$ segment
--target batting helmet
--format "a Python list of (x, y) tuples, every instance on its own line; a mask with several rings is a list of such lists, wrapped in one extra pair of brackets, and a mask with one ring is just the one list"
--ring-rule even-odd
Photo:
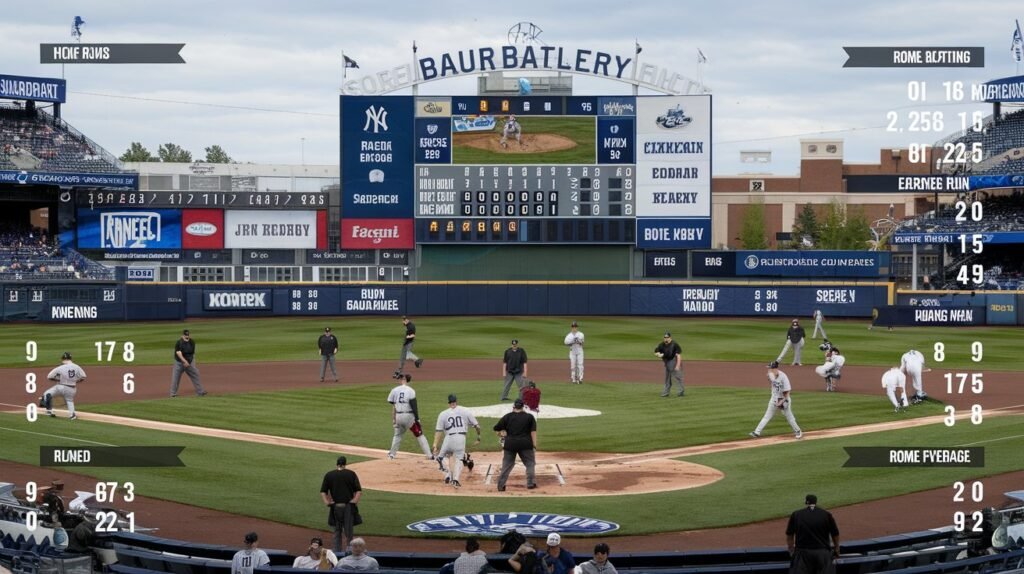
[(64, 352), (61, 358), (61, 360), (72, 360), (72, 356), (70, 352)]

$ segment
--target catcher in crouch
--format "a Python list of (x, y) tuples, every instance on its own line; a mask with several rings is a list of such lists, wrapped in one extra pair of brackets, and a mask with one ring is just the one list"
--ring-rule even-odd
[(423, 434), (419, 419), (415, 390), (409, 384), (412, 379), (412, 375), (406, 373), (401, 380), (400, 384), (391, 390), (387, 400), (392, 406), (392, 414), (394, 433), (390, 450), (388, 455), (389, 459), (394, 459), (401, 442), (403, 436), (406, 431), (412, 432), (428, 460), (434, 460), (426, 438)]
[(522, 146), (521, 136), (522, 134), (522, 129), (514, 114), (509, 116), (506, 122), (505, 122), (500, 143), (503, 148), (507, 148), (507, 141), (510, 135), (513, 135), (518, 145)]

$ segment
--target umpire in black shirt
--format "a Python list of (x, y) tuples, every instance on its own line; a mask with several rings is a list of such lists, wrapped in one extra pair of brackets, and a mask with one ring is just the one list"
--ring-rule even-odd
[(817, 507), (817, 497), (809, 493), (805, 499), (806, 508), (793, 512), (790, 517), (786, 530), (787, 546), (792, 558), (789, 573), (794, 574), (833, 574), (835, 570), (834, 560), (839, 556), (840, 550), (839, 532), (833, 516), (827, 511)]
[(497, 491), (502, 492), (506, 490), (506, 482), (515, 464), (517, 454), (526, 467), (527, 489), (535, 489), (535, 455), (537, 443), (537, 429), (536, 418), (531, 414), (524, 411), (524, 402), (520, 399), (516, 399), (513, 405), (513, 411), (504, 415), (493, 427), (494, 432), (504, 433), (503, 454), (502, 468), (498, 482)]
[(673, 341), (671, 333), (667, 332), (664, 335), (663, 342), (658, 345), (655, 350), (655, 355), (664, 361), (665, 371), (664, 390), (660, 397), (669, 397), (674, 379), (678, 383), (680, 388), (678, 396), (683, 397), (685, 394), (681, 361), (681, 348), (677, 342)]
[(200, 375), (195, 363), (195, 344), (190, 335), (190, 331), (186, 329), (175, 345), (174, 362), (170, 392), (171, 397), (177, 397), (180, 380), (183, 373), (188, 375), (198, 396), (203, 396), (207, 394), (200, 381)]
[(321, 357), (320, 382), (323, 383), (326, 372), (326, 368), (329, 363), (335, 382), (339, 382), (335, 364), (335, 357), (339, 346), (337, 338), (332, 333), (330, 327), (326, 327), (323, 335), (318, 338), (318, 347)]
[(518, 340), (514, 338), (511, 342), (512, 346), (505, 351), (503, 357), (503, 371), (504, 385), (500, 400), (504, 401), (508, 400), (508, 396), (513, 380), (519, 389), (519, 398), (521, 394), (524, 384), (524, 379), (527, 375), (528, 364), (528, 358), (525, 349), (518, 346)]

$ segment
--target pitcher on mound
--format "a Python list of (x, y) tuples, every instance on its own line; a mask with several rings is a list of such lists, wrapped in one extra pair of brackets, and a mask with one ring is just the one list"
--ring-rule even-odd
[(500, 144), (503, 148), (507, 148), (507, 141), (510, 135), (515, 137), (516, 143), (522, 146), (521, 136), (522, 134), (522, 130), (520, 125), (516, 119), (515, 115), (510, 115), (504, 125)]

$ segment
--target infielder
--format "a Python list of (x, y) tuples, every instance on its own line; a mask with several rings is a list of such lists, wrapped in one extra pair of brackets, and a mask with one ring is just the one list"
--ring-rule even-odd
[(422, 431), (420, 424), (415, 390), (409, 384), (413, 375), (405, 374), (400, 384), (391, 390), (387, 400), (392, 406), (392, 414), (394, 434), (388, 456), (389, 459), (394, 459), (400, 445), (402, 438), (406, 431), (411, 431), (428, 460), (433, 459), (427, 440)]
[(71, 353), (65, 351), (61, 358), (62, 364), (49, 372), (46, 378), (57, 383), (49, 389), (40, 397), (40, 406), (45, 408), (48, 416), (56, 417), (52, 410), (52, 400), (54, 395), (59, 395), (64, 398), (69, 412), (69, 420), (77, 420), (74, 405), (74, 399), (77, 393), (77, 384), (86, 379), (86, 374), (83, 369), (73, 362)]
[(564, 344), (569, 347), (570, 369), (571, 382), (574, 384), (582, 384), (584, 371), (584, 334), (578, 330), (578, 323), (574, 320), (571, 324), (571, 329), (564, 339)]
[(812, 335), (812, 339), (816, 339), (819, 332), (820, 332), (823, 339), (827, 339), (827, 336), (823, 327), (823, 321), (824, 317), (820, 309), (815, 309), (813, 314), (813, 318), (815, 323), (814, 329)]
[[(477, 437), (475, 444), (479, 444), (481, 440), (481, 428), (477, 420), (469, 410), (458, 406), (456, 395), (450, 394), (448, 398), (449, 408), (439, 414), (435, 428), (435, 434), (432, 452), (444, 471), (443, 462), (444, 458), (451, 456), (445, 481), (455, 488), (461, 488), (460, 479), (466, 447), (466, 435), (469, 427), (475, 428)], [(443, 442), (439, 448), (438, 444), (443, 436)]]
[(905, 374), (911, 378), (914, 394), (911, 398), (912, 403), (917, 404), (923, 401), (927, 396), (923, 389), (922, 378), (922, 372), (924, 371), (925, 359), (924, 355), (920, 352), (916, 350), (911, 350), (902, 355), (900, 368)]
[(779, 364), (776, 360), (768, 365), (768, 377), (771, 383), (772, 393), (766, 412), (754, 431), (749, 433), (752, 438), (759, 438), (764, 428), (777, 412), (782, 411), (795, 434), (795, 439), (801, 439), (803, 434), (797, 423), (791, 408), (791, 385), (787, 375), (779, 370)]
[(423, 360), (413, 353), (413, 347), (415, 342), (416, 332), (415, 324), (409, 320), (407, 316), (402, 316), (402, 322), (406, 330), (403, 345), (401, 350), (398, 369), (394, 373), (394, 378), (398, 380), (402, 378), (405, 363), (407, 359), (413, 360), (416, 368), (420, 368), (423, 364)]
[(794, 356), (792, 366), (802, 366), (802, 349), (804, 345), (805, 333), (804, 329), (800, 325), (798, 319), (794, 319), (790, 327), (787, 332), (785, 344), (776, 361), (781, 363), (784, 357), (791, 347), (794, 349)]
[(507, 140), (510, 135), (514, 135), (517, 144), (522, 145), (521, 138), (521, 134), (522, 130), (520, 125), (517, 121), (515, 115), (510, 115), (508, 119), (505, 123), (503, 129), (502, 137), (499, 144), (504, 148), (507, 148)]
[[(894, 367), (882, 375), (881, 382), (890, 401), (894, 407), (894, 412), (898, 413), (905, 410), (908, 405), (908, 400), (906, 390), (906, 376), (900, 368)], [(897, 387), (901, 392), (902, 398), (897, 400), (896, 391)]]
[(825, 379), (826, 385), (826, 392), (835, 392), (838, 381), (841, 377), (841, 370), (845, 363), (845, 357), (841, 355), (840, 351), (838, 347), (833, 347), (826, 355), (826, 362), (822, 365), (815, 367), (816, 374)]

